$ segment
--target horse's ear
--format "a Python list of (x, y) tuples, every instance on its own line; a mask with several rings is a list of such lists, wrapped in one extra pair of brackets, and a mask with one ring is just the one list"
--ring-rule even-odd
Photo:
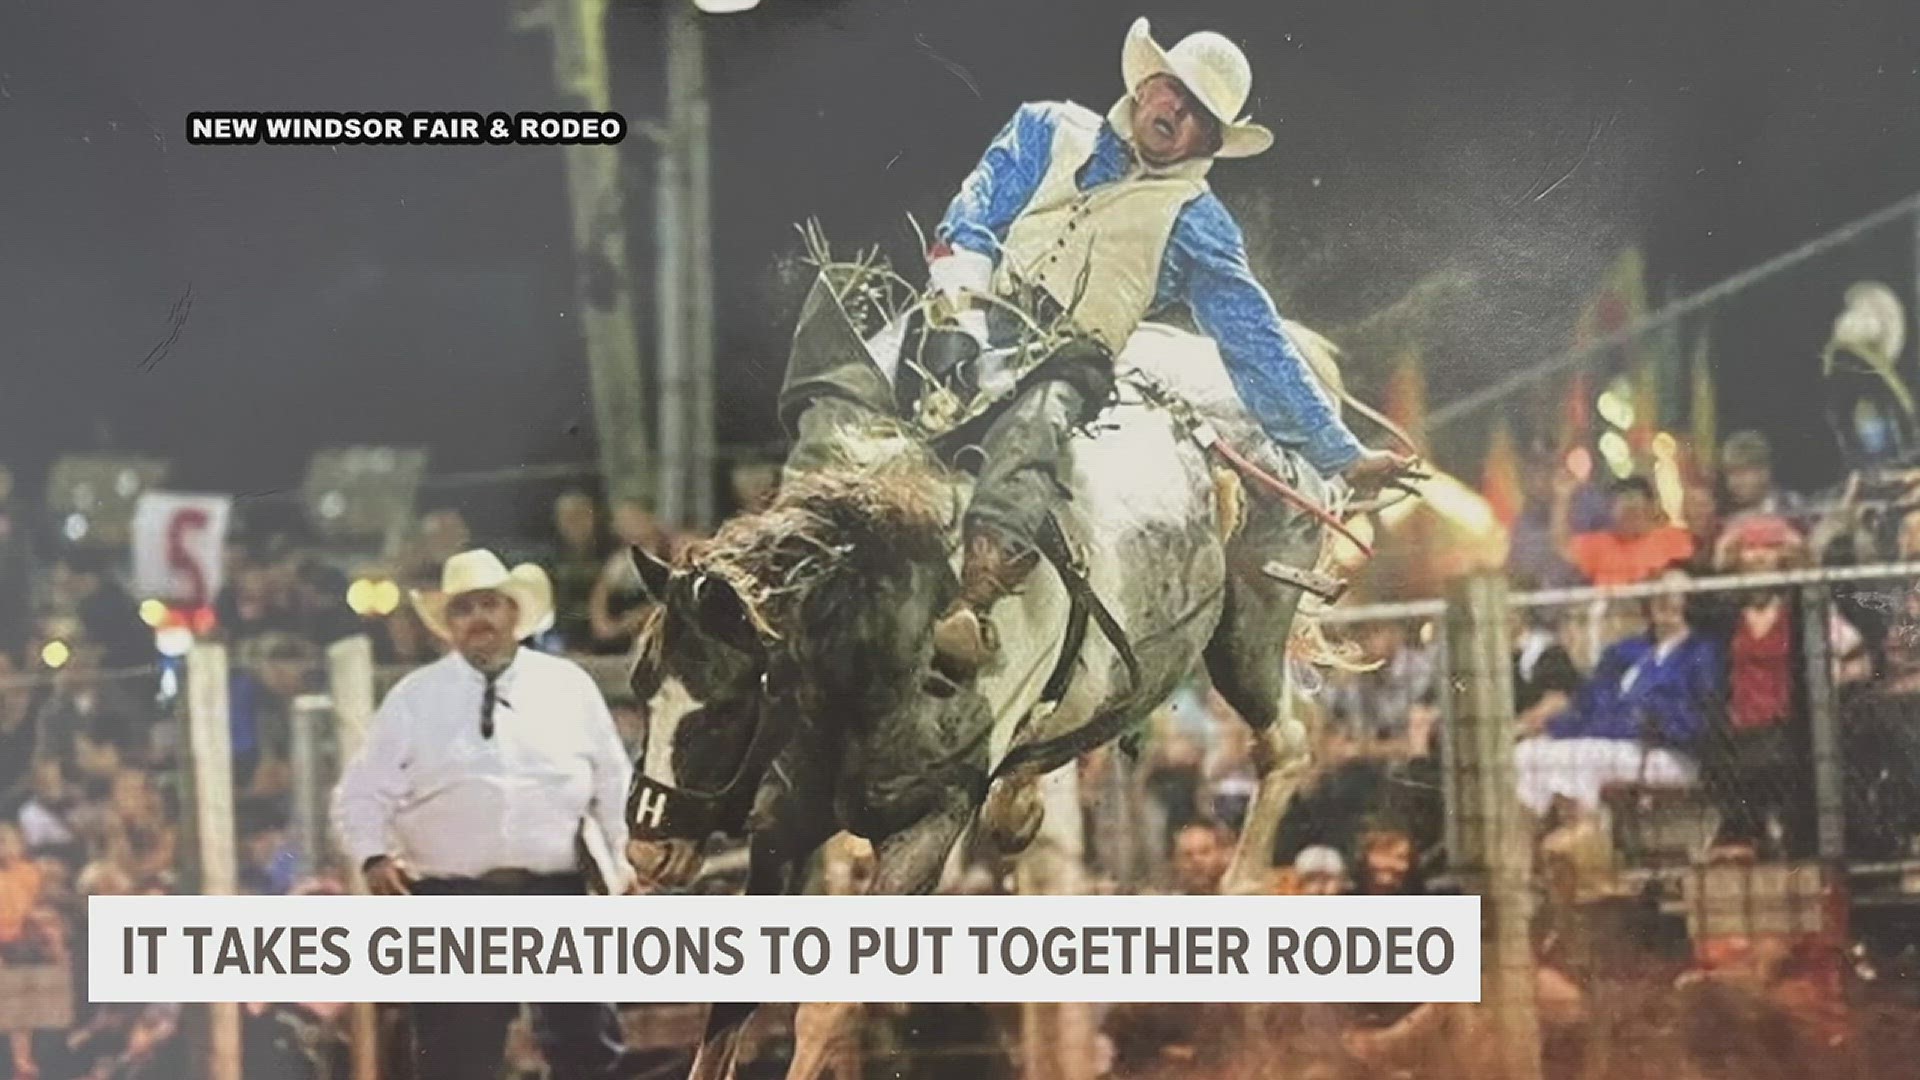
[(732, 647), (745, 652), (757, 651), (761, 643), (744, 601), (731, 583), (717, 575), (701, 573), (692, 582), (690, 591), (694, 621), (701, 629)]
[(657, 558), (640, 545), (630, 545), (629, 554), (643, 587), (651, 599), (657, 602), (665, 602), (673, 569), (665, 562)]

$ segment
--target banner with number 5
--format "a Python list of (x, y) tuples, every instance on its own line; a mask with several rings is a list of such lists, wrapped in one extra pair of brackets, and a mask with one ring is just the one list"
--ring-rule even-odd
[(230, 497), (150, 491), (140, 497), (133, 520), (134, 587), (138, 595), (162, 599), (172, 603), (193, 607), (211, 604), (221, 588), (225, 543), (232, 501)]

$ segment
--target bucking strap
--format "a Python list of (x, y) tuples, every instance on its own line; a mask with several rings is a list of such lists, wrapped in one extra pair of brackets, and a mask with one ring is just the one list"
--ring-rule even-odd
[(1066, 639), (1052, 675), (1042, 693), (1042, 701), (1058, 701), (1064, 694), (1079, 656), (1089, 617), (1096, 623), (1115, 650), (1128, 674), (1130, 688), (1138, 688), (1142, 682), (1139, 664), (1124, 630), (1086, 579), (1084, 572), (1073, 556), (1069, 542), (1056, 514), (1048, 513), (1036, 545), (1058, 572), (1072, 602)]

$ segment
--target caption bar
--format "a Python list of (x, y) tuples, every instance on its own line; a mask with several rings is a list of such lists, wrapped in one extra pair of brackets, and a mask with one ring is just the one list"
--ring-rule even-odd
[(1478, 897), (1064, 897), (209, 897), (92, 897), (89, 902), (89, 993), (94, 1002), (343, 1001), (550, 1002), (556, 1001), (1223, 1002), (1354, 1002), (1479, 1001), (1480, 921)]
[(607, 145), (621, 143), (629, 127), (618, 112), (495, 112), (484, 116), (476, 112), (195, 112), (186, 118), (186, 140), (193, 145), (315, 145), (338, 146), (383, 145)]

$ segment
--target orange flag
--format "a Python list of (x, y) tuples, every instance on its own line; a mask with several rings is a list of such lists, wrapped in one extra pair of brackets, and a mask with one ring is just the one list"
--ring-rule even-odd
[(1401, 426), (1419, 447), (1425, 449), (1424, 425), (1426, 409), (1423, 358), (1418, 348), (1410, 348), (1401, 355), (1392, 374), (1385, 394), (1384, 413)]
[(1518, 457), (1509, 420), (1503, 414), (1495, 423), (1483, 468), (1481, 491), (1501, 525), (1510, 529), (1521, 510), (1523, 494)]

